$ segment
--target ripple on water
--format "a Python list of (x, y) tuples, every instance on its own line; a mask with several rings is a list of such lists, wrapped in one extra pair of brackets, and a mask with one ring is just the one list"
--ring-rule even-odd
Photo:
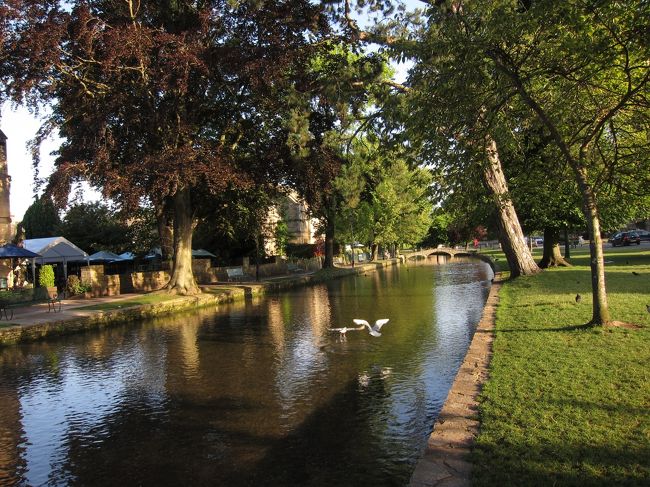
[[(186, 314), (20, 348), (19, 356), (1, 360), (0, 416), (7, 425), (0, 433), (0, 473), (0, 484), (90, 485), (120, 479), (131, 479), (134, 484), (291, 485), (405, 485), (464, 355), (486, 297), (490, 274), (485, 264), (464, 264), (396, 269), (356, 278), (344, 279), (230, 307), (226, 313), (203, 310)], [(378, 339), (364, 331), (349, 333), (345, 342), (328, 329), (351, 324), (353, 318), (377, 319), (391, 318)]]

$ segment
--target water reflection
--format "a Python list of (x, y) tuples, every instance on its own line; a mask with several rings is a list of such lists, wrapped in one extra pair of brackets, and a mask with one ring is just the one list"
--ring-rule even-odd
[[(57, 485), (146, 485), (405, 485), (468, 345), (483, 304), (491, 277), (488, 265), (473, 261), (439, 266), (411, 266), (337, 281), (231, 306), (224, 312), (205, 310), (58, 340), (0, 351), (0, 484)], [(379, 339), (362, 332), (350, 333), (347, 342), (338, 342), (328, 328), (349, 325), (354, 317), (372, 321), (385, 317), (390, 318)]]

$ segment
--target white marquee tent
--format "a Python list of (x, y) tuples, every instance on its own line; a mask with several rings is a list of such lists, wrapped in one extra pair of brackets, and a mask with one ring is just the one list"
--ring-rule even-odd
[(24, 248), (41, 255), (33, 260), (40, 264), (63, 264), (64, 275), (67, 280), (67, 262), (88, 262), (89, 255), (71, 242), (65, 238), (61, 237), (54, 237), (31, 239), (24, 240)]

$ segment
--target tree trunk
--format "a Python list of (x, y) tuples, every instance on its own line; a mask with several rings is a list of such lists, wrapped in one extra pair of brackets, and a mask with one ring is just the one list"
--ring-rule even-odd
[(200, 290), (194, 278), (192, 268), (192, 238), (195, 225), (191, 203), (190, 193), (190, 189), (181, 189), (173, 196), (174, 212), (174, 256), (172, 264), (171, 278), (166, 290), (172, 293), (184, 295), (200, 294)]
[(572, 166), (574, 170), (578, 184), (582, 194), (583, 204), (583, 212), (585, 216), (589, 233), (590, 243), (590, 261), (592, 288), (592, 317), (591, 324), (602, 325), (606, 324), (611, 320), (608, 305), (606, 290), (604, 262), (604, 257), (599, 219), (595, 195), (591, 186), (588, 181), (586, 170), (582, 164), (574, 164)]
[[(588, 147), (592, 142), (597, 131), (591, 131), (590, 135), (582, 142), (578, 160), (571, 152), (570, 147), (552, 120), (542, 107), (527, 91), (518, 74), (508, 69), (500, 59), (496, 57), (497, 66), (505, 72), (513, 81), (524, 102), (537, 114), (540, 120), (548, 129), (565, 159), (573, 171), (582, 196), (583, 204), (582, 210), (586, 218), (590, 241), (590, 261), (592, 285), (592, 297), (593, 303), (591, 323), (603, 325), (608, 323), (610, 319), (606, 292), (604, 262), (599, 218), (595, 193), (589, 182), (586, 166), (582, 163), (586, 159)], [(609, 117), (613, 116), (617, 111), (609, 111)], [(581, 132), (588, 132), (587, 127), (582, 127)]]
[(334, 248), (335, 226), (335, 203), (331, 197), (328, 199), (329, 207), (326, 213), (325, 243), (325, 255), (323, 264), (323, 268), (334, 268)]
[(373, 243), (372, 245), (371, 243), (371, 253), (370, 260), (372, 261), (376, 261), (378, 257), (379, 252), (379, 248), (378, 244)]
[(511, 277), (516, 277), (522, 275), (532, 275), (538, 273), (540, 270), (533, 258), (531, 253), (526, 244), (522, 230), (513, 204), (509, 194), (506, 180), (502, 168), (496, 142), (488, 134), (485, 139), (486, 145), (485, 149), (487, 161), (483, 171), (483, 177), (494, 198), (498, 216), (497, 221), (501, 244), (510, 268)]
[(565, 250), (564, 258), (566, 259), (570, 259), (570, 244), (569, 239), (568, 230), (565, 226), (564, 230)]
[(559, 239), (559, 229), (555, 228), (547, 227), (544, 230), (543, 256), (538, 266), (543, 269), (551, 267), (562, 266), (572, 266), (563, 257), (560, 250)]
[(170, 260), (173, 256), (174, 243), (173, 240), (173, 219), (167, 206), (166, 202), (156, 208), (156, 214), (157, 226), (161, 249), (162, 260), (165, 261)]
[(256, 282), (259, 282), (260, 278), (260, 244), (261, 236), (260, 232), (258, 232), (255, 237), (255, 243), (256, 247), (255, 252), (255, 265), (256, 271), (255, 278)]

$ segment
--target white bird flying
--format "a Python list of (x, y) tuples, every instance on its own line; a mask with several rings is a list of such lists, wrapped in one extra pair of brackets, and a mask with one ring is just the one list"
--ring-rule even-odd
[(357, 327), (350, 327), (334, 328), (330, 328), (330, 331), (337, 331), (340, 333), (339, 337), (340, 341), (344, 341), (348, 339), (347, 338), (346, 333), (349, 331), (356, 331), (361, 330), (365, 327), (364, 326), (361, 326)]
[(372, 327), (366, 320), (358, 319), (353, 319), (354, 323), (359, 324), (357, 325), (362, 325), (368, 328), (370, 335), (377, 337), (381, 336), (380, 330), (383, 325), (387, 323), (390, 319), (380, 319), (374, 322), (376, 323)]

